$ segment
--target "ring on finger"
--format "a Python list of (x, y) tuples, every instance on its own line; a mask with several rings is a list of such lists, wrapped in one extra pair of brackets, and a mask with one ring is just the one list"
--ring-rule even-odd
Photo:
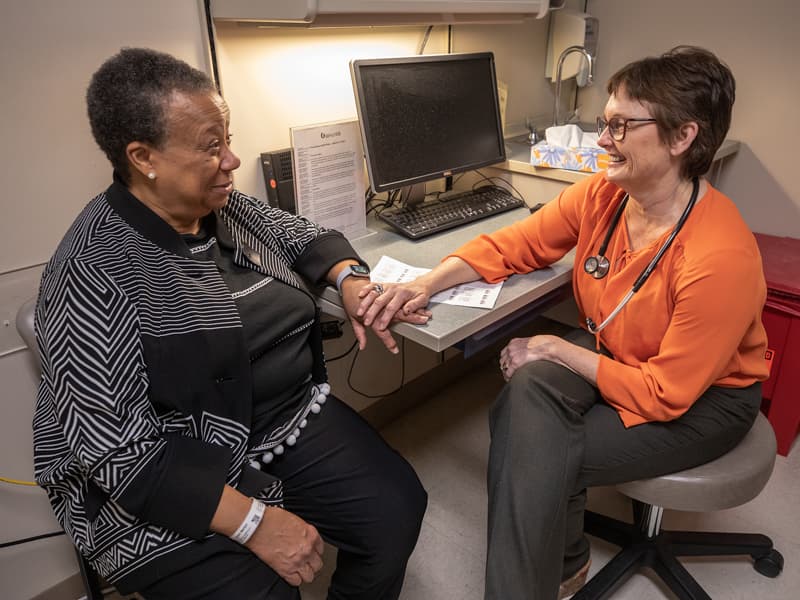
[(372, 288), (374, 292), (378, 295), (379, 295), (383, 294), (384, 290), (383, 286), (379, 283), (375, 283)]

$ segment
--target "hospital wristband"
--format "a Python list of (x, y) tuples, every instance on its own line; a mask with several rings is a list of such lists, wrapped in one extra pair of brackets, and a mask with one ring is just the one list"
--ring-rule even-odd
[(266, 508), (265, 504), (254, 498), (252, 500), (250, 508), (247, 515), (238, 528), (229, 538), (243, 545), (247, 543), (252, 536), (259, 525), (263, 517)]

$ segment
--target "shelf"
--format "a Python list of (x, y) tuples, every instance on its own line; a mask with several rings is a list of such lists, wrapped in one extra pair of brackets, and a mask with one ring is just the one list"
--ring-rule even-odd
[[(533, 166), (530, 162), (530, 146), (523, 135), (512, 138), (506, 139), (507, 160), (492, 167), (514, 173), (519, 173), (567, 183), (575, 183), (592, 174), (592, 173), (562, 169), (557, 169)], [(740, 147), (740, 142), (736, 140), (725, 139), (714, 157), (714, 163), (734, 155)]]

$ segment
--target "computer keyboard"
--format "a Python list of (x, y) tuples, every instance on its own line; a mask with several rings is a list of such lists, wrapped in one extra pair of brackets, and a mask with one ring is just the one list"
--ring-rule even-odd
[(380, 213), (379, 217), (393, 227), (404, 236), (413, 239), (417, 239), (517, 208), (526, 206), (523, 201), (514, 197), (503, 188), (484, 188), (447, 197), (442, 199), (426, 201), (417, 205), (387, 209)]

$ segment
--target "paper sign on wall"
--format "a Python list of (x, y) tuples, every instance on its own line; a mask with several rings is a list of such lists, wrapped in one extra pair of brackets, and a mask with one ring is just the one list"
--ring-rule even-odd
[(357, 119), (290, 128), (293, 159), (297, 212), (322, 226), (340, 231), (350, 240), (366, 234), (365, 192), (366, 188), (363, 155)]

